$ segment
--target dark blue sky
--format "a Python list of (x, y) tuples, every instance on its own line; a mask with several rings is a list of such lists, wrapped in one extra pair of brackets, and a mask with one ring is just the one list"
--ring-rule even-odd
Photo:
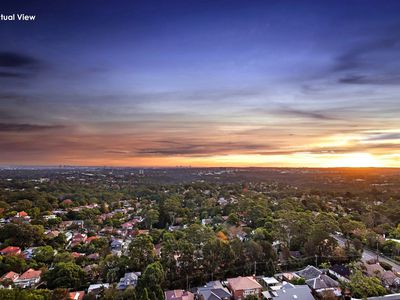
[(0, 14), (18, 13), (37, 14), (34, 22), (0, 22), (0, 150), (3, 164), (68, 164), (163, 165), (189, 164), (208, 165), (331, 165), (327, 162), (359, 157), (375, 165), (399, 166), (400, 110), (399, 88), (400, 76), (400, 1), (193, 1), (60, 1), (1, 1)]

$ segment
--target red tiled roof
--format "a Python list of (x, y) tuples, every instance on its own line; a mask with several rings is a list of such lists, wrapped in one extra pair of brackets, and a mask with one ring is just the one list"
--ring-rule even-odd
[(72, 256), (75, 258), (77, 258), (83, 255), (84, 255), (84, 254), (76, 252), (72, 252), (71, 255)]
[(20, 247), (8, 246), (6, 247), (1, 250), (0, 249), (0, 253), (5, 254), (17, 254), (21, 253), (21, 249)]
[(9, 279), (13, 281), (17, 279), (20, 275), (18, 273), (11, 271), (3, 275), (0, 279), (2, 281), (6, 279)]
[(29, 215), (24, 211), (22, 211), (18, 213), (19, 217), (25, 217)]
[(171, 290), (165, 292), (165, 299), (168, 300), (194, 300), (194, 295), (191, 293), (187, 291), (181, 290)]
[(82, 300), (84, 298), (85, 292), (83, 291), (77, 291), (75, 292), (70, 292), (69, 295), (69, 299), (74, 300)]
[(41, 270), (35, 270), (31, 268), (29, 269), (19, 277), (19, 280), (27, 280), (40, 277), (42, 272)]
[(238, 290), (251, 289), (255, 289), (262, 288), (262, 287), (252, 276), (244, 277), (239, 276), (239, 277), (227, 279), (229, 285), (234, 291)]
[(94, 236), (90, 236), (92, 237), (88, 237), (86, 240), (87, 243), (89, 243), (94, 240), (98, 239), (100, 237)]

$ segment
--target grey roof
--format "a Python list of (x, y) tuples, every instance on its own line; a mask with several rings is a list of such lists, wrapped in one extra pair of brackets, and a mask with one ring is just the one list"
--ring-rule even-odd
[(335, 264), (329, 269), (331, 270), (342, 276), (347, 277), (349, 277), (351, 274), (350, 268), (342, 264)]
[(117, 289), (124, 289), (128, 287), (129, 286), (136, 286), (136, 285), (138, 281), (138, 272), (128, 272), (130, 273), (125, 273), (124, 277), (122, 277), (117, 285)]
[(295, 273), (298, 275), (302, 277), (306, 280), (307, 280), (318, 277), (318, 276), (322, 274), (322, 272), (318, 269), (313, 266), (309, 265), (304, 269), (297, 272)]
[(211, 281), (206, 284), (206, 286), (197, 288), (197, 293), (202, 296), (203, 296), (204, 300), (213, 300), (230, 299), (231, 295), (228, 290), (224, 287), (223, 286), (220, 281)]
[(306, 284), (315, 290), (331, 288), (338, 287), (339, 285), (339, 283), (333, 279), (328, 276), (324, 274), (312, 279), (306, 281)]
[(314, 300), (314, 298), (311, 293), (310, 288), (306, 285), (297, 285), (297, 286), (287, 289), (282, 289), (272, 292), (272, 293), (275, 297), (272, 299), (281, 300)]
[(197, 293), (202, 296), (204, 299), (205, 300), (216, 300), (229, 299), (231, 298), (231, 294), (223, 289), (219, 288), (218, 289), (204, 290)]

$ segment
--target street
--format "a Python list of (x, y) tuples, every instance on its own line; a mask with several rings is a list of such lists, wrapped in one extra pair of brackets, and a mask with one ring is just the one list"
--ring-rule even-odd
[[(386, 263), (392, 266), (394, 272), (400, 273), (400, 264), (396, 263), (389, 259), (388, 259), (380, 254), (378, 257), (379, 261)], [(377, 258), (377, 254), (373, 251), (365, 249), (364, 248), (361, 259), (364, 262), (368, 261), (372, 259), (376, 259)], [(347, 240), (347, 239), (341, 236), (336, 235), (332, 235), (336, 240), (338, 242), (339, 246), (344, 247)]]

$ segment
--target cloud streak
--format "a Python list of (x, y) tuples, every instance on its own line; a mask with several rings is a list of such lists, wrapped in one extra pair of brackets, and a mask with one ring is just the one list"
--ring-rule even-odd
[(18, 53), (14, 52), (0, 52), (0, 67), (9, 68), (23, 68), (32, 67), (36, 66), (40, 64), (40, 61), (28, 55)]
[(29, 124), (25, 124), (5, 123), (0, 123), (0, 132), (20, 132), (24, 133), (33, 132), (44, 131), (62, 129), (66, 127), (62, 125), (47, 125)]

